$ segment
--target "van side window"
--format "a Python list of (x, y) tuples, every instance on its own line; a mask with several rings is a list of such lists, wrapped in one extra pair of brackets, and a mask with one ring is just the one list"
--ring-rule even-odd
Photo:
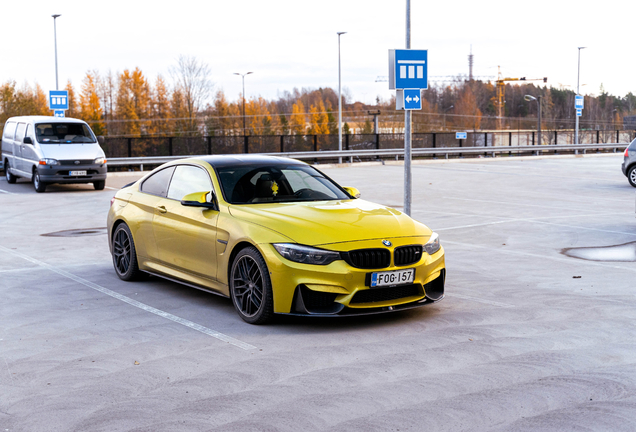
[(24, 123), (18, 123), (17, 129), (16, 132), (15, 140), (19, 142), (22, 142), (25, 135), (26, 127), (27, 125)]
[(14, 139), (16, 127), (17, 124), (14, 122), (9, 122), (7, 123), (6, 123), (4, 128), (3, 137), (7, 139)]
[(141, 188), (141, 192), (142, 192), (162, 197), (166, 197), (168, 188), (172, 175), (174, 171), (175, 167), (173, 166), (159, 171), (155, 173), (149, 177), (142, 183)]

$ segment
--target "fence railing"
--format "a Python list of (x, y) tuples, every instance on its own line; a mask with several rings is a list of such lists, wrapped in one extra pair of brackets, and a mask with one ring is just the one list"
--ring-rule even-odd
[[(604, 144), (563, 144), (536, 146), (497, 146), (463, 147), (423, 148), (412, 148), (412, 157), (419, 157), (431, 156), (440, 157), (471, 155), (484, 155), (494, 157), (498, 154), (518, 155), (523, 154), (545, 155), (566, 152), (585, 153), (589, 150), (602, 151), (613, 151), (614, 153), (627, 147), (629, 143), (608, 143)], [(291, 157), (297, 159), (315, 161), (326, 159), (336, 161), (341, 158), (345, 162), (381, 160), (389, 157), (398, 160), (404, 155), (404, 148), (400, 149), (387, 149), (337, 150), (298, 152), (290, 152), (262, 153), (268, 155)], [(183, 158), (185, 156), (157, 156), (153, 157), (109, 158), (107, 163), (112, 166), (140, 166), (143, 172), (144, 165), (157, 165)]]
[[(105, 137), (103, 148), (108, 158), (135, 157), (185, 156), (208, 154), (274, 153), (287, 153), (329, 151), (338, 150), (338, 135), (268, 135), (261, 136), (133, 137)], [(574, 143), (574, 132), (570, 130), (542, 131), (540, 144), (536, 131), (512, 131), (468, 132), (465, 140), (455, 140), (455, 133), (442, 132), (416, 133), (412, 134), (412, 145), (414, 149), (423, 148), (484, 147), (548, 145), (565, 145)], [(343, 150), (381, 150), (402, 148), (404, 144), (404, 134), (361, 134), (361, 135), (343, 135)], [(581, 144), (597, 144), (630, 142), (635, 136), (634, 131), (602, 130), (588, 131), (584, 130), (579, 132), (579, 140)]]

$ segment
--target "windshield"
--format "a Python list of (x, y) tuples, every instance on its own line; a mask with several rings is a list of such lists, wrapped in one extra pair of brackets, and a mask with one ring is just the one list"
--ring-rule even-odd
[(312, 167), (299, 165), (255, 166), (221, 167), (217, 169), (225, 198), (229, 203), (235, 204), (285, 202), (333, 200), (350, 199), (350, 197), (333, 182)]
[(41, 124), (37, 124), (35, 129), (37, 142), (45, 144), (52, 143), (58, 144), (61, 143), (96, 143), (95, 139), (90, 129), (87, 125), (80, 123), (43, 123)]

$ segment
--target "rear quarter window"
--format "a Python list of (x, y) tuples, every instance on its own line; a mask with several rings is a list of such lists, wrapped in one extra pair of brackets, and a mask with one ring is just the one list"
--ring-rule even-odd
[(141, 192), (163, 197), (166, 197), (171, 178), (174, 171), (175, 167), (168, 167), (157, 172), (153, 174), (144, 181), (141, 186)]

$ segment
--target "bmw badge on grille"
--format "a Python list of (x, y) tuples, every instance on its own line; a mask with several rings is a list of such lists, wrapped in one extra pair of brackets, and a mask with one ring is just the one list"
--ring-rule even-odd
[(382, 240), (383, 245), (387, 247), (393, 246), (392, 245), (391, 241), (387, 240)]

